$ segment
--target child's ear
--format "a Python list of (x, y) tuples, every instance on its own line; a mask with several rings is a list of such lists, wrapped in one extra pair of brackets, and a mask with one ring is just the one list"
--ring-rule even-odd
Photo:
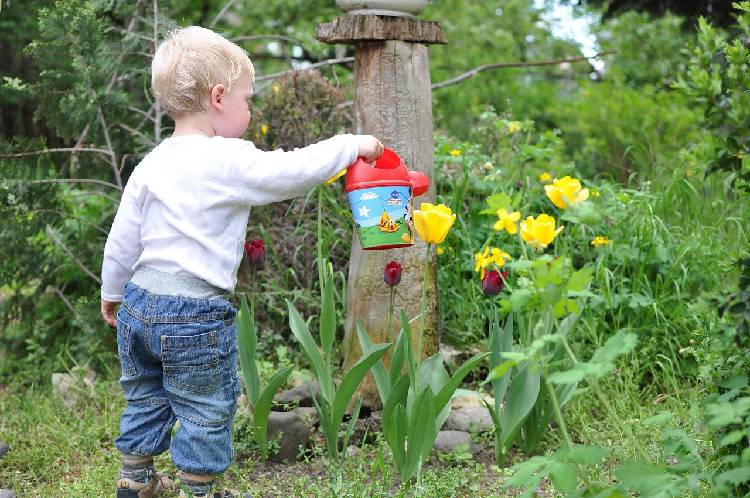
[(222, 110), (225, 93), (225, 86), (222, 84), (217, 84), (211, 89), (210, 98), (210, 104), (211, 108), (218, 110)]

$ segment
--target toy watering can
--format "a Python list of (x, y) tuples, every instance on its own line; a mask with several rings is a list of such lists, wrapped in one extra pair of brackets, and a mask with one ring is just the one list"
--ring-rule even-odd
[(427, 192), (430, 182), (427, 176), (419, 172), (408, 170), (403, 161), (394, 151), (386, 148), (373, 167), (360, 158), (348, 168), (345, 180), (345, 188), (361, 245), (364, 250), (379, 250), (411, 246), (413, 242), (412, 199)]

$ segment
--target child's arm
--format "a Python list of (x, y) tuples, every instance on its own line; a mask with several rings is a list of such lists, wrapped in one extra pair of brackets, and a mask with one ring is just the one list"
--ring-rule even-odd
[(374, 160), (382, 155), (383, 146), (376, 138), (368, 135), (339, 135), (303, 148), (290, 151), (277, 150), (268, 152), (260, 151), (250, 142), (242, 142), (239, 153), (235, 159), (237, 175), (237, 186), (242, 190), (243, 196), (250, 205), (261, 205), (283, 200), (302, 195), (329, 179), (354, 162), (360, 155), (367, 160)]
[(105, 245), (101, 277), (102, 282), (101, 291), (102, 301), (113, 303), (122, 302), (125, 283), (134, 275), (132, 268), (142, 252), (140, 226), (140, 211), (133, 193), (132, 181), (130, 181), (124, 190), (120, 204)]

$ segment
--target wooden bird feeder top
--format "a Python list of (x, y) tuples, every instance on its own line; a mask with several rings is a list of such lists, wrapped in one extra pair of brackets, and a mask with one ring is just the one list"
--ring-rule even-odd
[(329, 44), (340, 43), (347, 44), (370, 41), (396, 40), (426, 44), (446, 44), (447, 40), (440, 27), (439, 23), (435, 21), (428, 21), (416, 18), (369, 15), (348, 15), (335, 18), (332, 22), (319, 24), (316, 29), (316, 39)]

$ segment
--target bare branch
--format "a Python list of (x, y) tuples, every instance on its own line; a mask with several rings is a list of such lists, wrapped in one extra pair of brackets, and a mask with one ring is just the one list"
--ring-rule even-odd
[(209, 28), (212, 28), (217, 22), (221, 20), (228, 10), (235, 4), (237, 0), (229, 0), (215, 17), (209, 24)]
[(52, 183), (89, 183), (101, 185), (105, 186), (110, 187), (117, 190), (122, 191), (122, 188), (112, 183), (96, 179), (42, 179), (38, 180), (31, 180), (27, 182), (31, 184)]
[[(480, 72), (492, 69), (499, 69), (525, 67), (531, 67), (557, 65), (565, 63), (569, 63), (587, 61), (609, 55), (618, 51), (604, 51), (589, 57), (583, 56), (563, 59), (542, 61), (530, 62), (494, 63), (481, 65), (468, 71), (438, 83), (432, 84), (431, 89), (434, 90), (438, 89), (461, 82), (474, 76)], [(334, 108), (337, 110), (351, 106), (354, 102), (350, 100), (339, 104)]]
[(78, 312), (72, 304), (60, 289), (54, 286), (49, 286), (53, 291), (64, 303), (68, 308), (75, 316), (79, 316)]
[(65, 252), (67, 256), (71, 259), (89, 276), (101, 285), (101, 279), (96, 275), (88, 269), (75, 256), (72, 252), (64, 243), (54, 231), (54, 230), (50, 225), (46, 225), (46, 232), (55, 243), (57, 245)]
[(151, 109), (149, 109), (149, 112), (143, 110), (132, 106), (129, 106), (126, 108), (141, 115), (146, 119), (149, 120), (154, 121), (153, 117), (150, 113)]
[[(155, 142), (157, 143), (161, 141), (161, 126), (162, 110), (157, 100), (155, 103), (155, 115), (153, 120), (154, 124), (154, 132)], [(153, 40), (154, 54), (158, 46), (158, 0), (153, 0)]]
[(21, 157), (45, 154), (49, 153), (62, 152), (76, 153), (81, 152), (90, 152), (102, 154), (109, 156), (113, 155), (110, 151), (98, 148), (74, 147), (67, 148), (50, 148), (36, 151), (32, 151), (16, 153), (8, 153), (0, 154), (0, 158), (9, 157)]
[(614, 51), (601, 52), (589, 57), (583, 56), (563, 59), (531, 62), (494, 63), (492, 63), (479, 66), (456, 76), (432, 85), (432, 90), (438, 89), (455, 84), (470, 78), (483, 71), (494, 69), (498, 69), (524, 67), (531, 67), (555, 65), (566, 63), (581, 62), (599, 58), (616, 52)]
[[(132, 134), (140, 136), (143, 140), (149, 143), (154, 147), (157, 143), (153, 141), (151, 137), (140, 131), (122, 123), (117, 123), (120, 127)], [(119, 170), (122, 171), (122, 168)]]
[[(145, 4), (145, 0), (138, 0), (133, 15), (129, 21), (123, 39), (134, 30), (139, 19), (141, 18), (140, 13)], [(75, 146), (78, 147), (82, 144), (88, 135), (92, 123), (88, 123), (81, 132)], [(112, 76), (105, 90), (104, 95), (106, 95), (110, 93), (118, 79), (118, 74), (116, 71)], [(120, 67), (120, 64), (125, 55), (124, 51), (120, 53), (113, 67)]]
[(328, 59), (299, 69), (293, 69), (270, 74), (265, 76), (257, 77), (255, 81), (258, 82), (275, 79), (300, 71), (303, 71), (336, 64), (344, 64), (354, 62), (354, 57), (345, 57), (341, 58)]
[(282, 41), (288, 43), (303, 47), (304, 45), (302, 41), (298, 39), (291, 37), (283, 35), (269, 34), (261, 34), (257, 35), (243, 35), (232, 38), (231, 41), (237, 43), (237, 42), (246, 41), (262, 40), (265, 39)]
[(116, 184), (122, 189), (122, 181), (120, 173), (119, 173), (117, 160), (113, 149), (107, 125), (105, 121), (101, 106), (97, 106), (98, 118), (103, 131), (108, 150), (110, 151), (110, 161), (115, 177)]

